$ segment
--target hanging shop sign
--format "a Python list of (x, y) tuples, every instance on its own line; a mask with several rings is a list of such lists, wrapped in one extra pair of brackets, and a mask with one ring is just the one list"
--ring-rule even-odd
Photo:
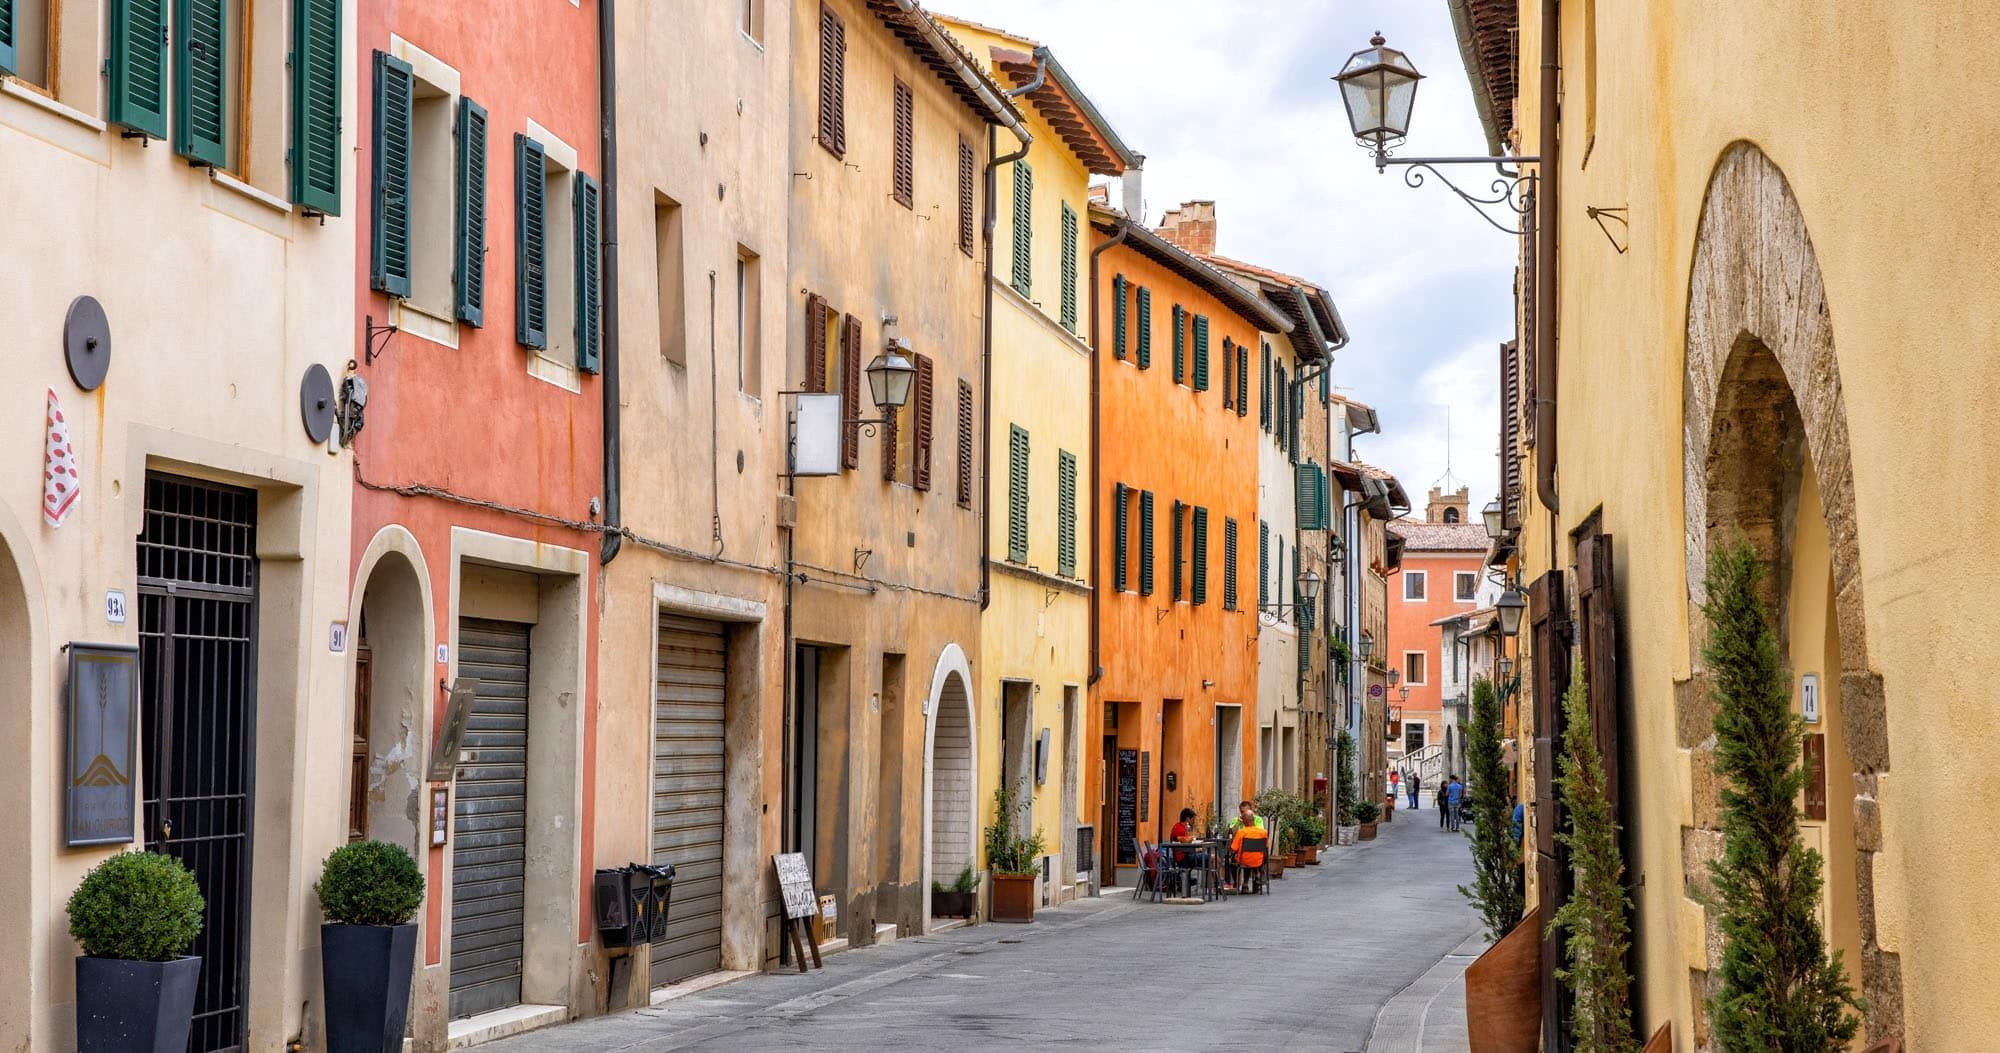
[(65, 838), (69, 847), (133, 842), (136, 825), (135, 773), (138, 696), (138, 650), (135, 646), (79, 643), (67, 645), (69, 660), (66, 703)]

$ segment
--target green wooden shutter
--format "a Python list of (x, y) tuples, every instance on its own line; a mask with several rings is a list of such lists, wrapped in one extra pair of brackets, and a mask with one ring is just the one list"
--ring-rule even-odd
[(1260, 611), (1269, 601), (1269, 564), (1270, 554), (1269, 549), (1270, 535), (1268, 522), (1259, 520), (1258, 559), (1258, 603)]
[(1193, 510), (1192, 553), (1191, 563), (1192, 569), (1191, 600), (1196, 604), (1204, 604), (1207, 598), (1208, 544), (1208, 509), (1198, 506)]
[(1128, 495), (1129, 489), (1124, 483), (1116, 483), (1114, 489), (1113, 583), (1116, 591), (1124, 591), (1128, 577), (1128, 556), (1127, 541), (1129, 529)]
[(169, 99), (168, 0), (110, 0), (109, 121), (152, 138), (165, 139), (167, 131), (167, 108)]
[(1175, 383), (1183, 383), (1186, 378), (1185, 362), (1186, 356), (1185, 340), (1186, 334), (1185, 317), (1186, 313), (1181, 305), (1176, 304), (1173, 309), (1172, 319), (1173, 323), (1173, 376)]
[(1017, 425), (1010, 425), (1010, 453), (1008, 507), (1008, 559), (1024, 564), (1028, 559), (1029, 539), (1028, 522), (1029, 506), (1029, 433)]
[(546, 182), (544, 149), (541, 144), (521, 133), (515, 133), (516, 244), (515, 249), (517, 341), (523, 345), (539, 349), (547, 347), (546, 215)]
[(1323, 364), (1318, 375), (1319, 397), (1323, 407), (1328, 405), (1330, 400), (1330, 361)]
[(1139, 590), (1142, 595), (1152, 595), (1155, 586), (1154, 555), (1154, 495), (1152, 491), (1141, 491), (1140, 496), (1140, 562), (1138, 578)]
[(1290, 415), (1289, 405), (1290, 387), (1286, 370), (1281, 363), (1274, 363), (1273, 372), (1274, 406), (1273, 424), (1276, 438), (1281, 450), (1286, 448), (1289, 436), (1289, 427), (1288, 422)]
[(1197, 314), (1193, 320), (1194, 343), (1193, 390), (1201, 391), (1209, 389), (1209, 322), (1207, 316)]
[(1171, 599), (1177, 602), (1182, 598), (1183, 592), (1184, 504), (1177, 499), (1172, 505), (1172, 525), (1171, 529), (1172, 553)]
[(1225, 518), (1224, 541), (1224, 608), (1232, 611), (1237, 609), (1238, 595), (1237, 566), (1238, 548), (1237, 522), (1232, 518)]
[(1077, 519), (1077, 469), (1075, 456), (1067, 451), (1059, 451), (1058, 477), (1059, 481), (1058, 510), (1058, 575), (1065, 577), (1076, 577)]
[(1247, 370), (1248, 362), (1247, 347), (1239, 344), (1236, 349), (1237, 361), (1236, 384), (1236, 410), (1239, 417), (1247, 417), (1247, 401), (1248, 389)]
[(174, 141), (175, 153), (197, 164), (227, 167), (227, 46), (226, 5), (224, 0), (174, 0)]
[(1136, 366), (1141, 369), (1149, 369), (1151, 361), (1151, 297), (1149, 288), (1141, 287), (1137, 291), (1136, 347), (1135, 352)]
[(1223, 383), (1221, 386), (1223, 394), (1223, 405), (1225, 409), (1234, 409), (1235, 389), (1233, 374), (1235, 362), (1235, 348), (1231, 337), (1225, 336), (1222, 346)]
[(1276, 595), (1281, 603), (1285, 594), (1286, 584), (1286, 576), (1285, 571), (1286, 565), (1284, 536), (1281, 531), (1276, 538), (1276, 572), (1273, 578)]
[(396, 297), (408, 297), (411, 287), (411, 230), (409, 208), (411, 173), (414, 74), (411, 65), (380, 50), (374, 53), (373, 103), (374, 121), (372, 150), (373, 172), (370, 287)]
[(0, 72), (9, 74), (18, 72), (18, 38), (16, 6), (15, 0), (0, 0)]
[(1066, 201), (1062, 206), (1061, 250), (1061, 324), (1072, 333), (1076, 332), (1078, 315), (1077, 262), (1079, 232), (1078, 215)]
[(1028, 161), (1014, 161), (1012, 225), (1012, 287), (1024, 297), (1031, 296), (1032, 240), (1032, 205), (1033, 177)]
[(1267, 432), (1271, 431), (1273, 410), (1272, 375), (1273, 362), (1269, 343), (1261, 343), (1260, 410), (1260, 426)]
[(457, 115), (455, 171), (456, 190), (454, 283), (455, 287), (455, 317), (475, 327), (483, 324), (484, 271), (486, 240), (487, 112), (470, 98), (461, 97)]
[(1115, 275), (1112, 285), (1113, 307), (1113, 348), (1115, 358), (1122, 360), (1126, 357), (1127, 335), (1127, 282), (1123, 274)]
[(600, 368), (601, 312), (601, 187), (593, 177), (579, 171), (574, 178), (575, 286), (575, 319), (574, 334), (577, 340), (576, 363), (580, 372), (597, 373)]
[(1327, 530), (1326, 478), (1323, 470), (1317, 463), (1309, 461), (1295, 467), (1295, 497), (1299, 530)]
[(344, 155), (341, 142), (342, 78), (342, 0), (295, 0), (293, 11), (291, 146), (289, 150), (291, 198), (309, 213), (340, 215)]

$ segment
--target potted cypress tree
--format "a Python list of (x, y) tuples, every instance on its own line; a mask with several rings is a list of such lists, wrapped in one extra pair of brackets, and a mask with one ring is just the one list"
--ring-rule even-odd
[(933, 881), (930, 916), (938, 918), (971, 918), (976, 914), (978, 886), (979, 882), (972, 866), (967, 864), (949, 887), (939, 882)]
[(1481, 677), (1473, 682), (1471, 720), (1465, 731), (1471, 784), (1485, 788), (1473, 798), (1472, 853), (1475, 868), (1473, 885), (1458, 888), (1480, 911), (1489, 939), (1494, 941), (1466, 970), (1464, 980), (1470, 1047), (1476, 1053), (1535, 1048), (1541, 1027), (1540, 953), (1542, 930), (1540, 911), (1526, 911), (1521, 841), (1511, 824), (1509, 795), (1501, 791), (1509, 783), (1502, 745), (1503, 721), (1500, 700), (1491, 681)]
[(394, 1053), (401, 1049), (410, 999), (417, 925), (412, 920), (423, 901), (425, 880), (415, 861), (401, 846), (373, 840), (347, 844), (329, 855), (315, 889), (327, 920), (322, 926), (322, 960), (328, 1049), (334, 1053)]
[(1639, 1047), (1632, 1028), (1627, 955), (1631, 941), (1627, 916), (1631, 901), (1623, 883), (1624, 871), (1616, 824), (1607, 794), (1605, 771), (1592, 729), (1587, 687), (1580, 654), (1574, 662), (1570, 686), (1562, 702), (1567, 717), (1555, 786), (1570, 820), (1569, 829), (1555, 831), (1556, 839), (1570, 849), (1575, 888), (1571, 898), (1557, 910), (1549, 925), (1550, 935), (1563, 934), (1562, 962), (1555, 975), (1574, 993), (1572, 1032), (1577, 1049), (1598, 1053), (1637, 1053)]
[(1335, 816), (1336, 823), (1335, 844), (1339, 846), (1352, 845), (1357, 841), (1359, 828), (1354, 813), (1356, 795), (1353, 777), (1354, 759), (1354, 741), (1350, 734), (1343, 730), (1336, 739), (1336, 762), (1338, 769), (1336, 773)]
[(120, 852), (96, 866), (85, 877), (68, 902), (70, 932), (85, 952), (76, 959), (76, 1023), (78, 1051), (180, 1053), (188, 1047), (201, 958), (184, 954), (200, 932), (206, 904), (194, 875), (176, 858), (153, 852)]
[(995, 822), (985, 827), (983, 839), (992, 880), (993, 894), (990, 918), (997, 922), (1032, 922), (1036, 905), (1035, 881), (1039, 874), (1039, 859), (1047, 847), (1040, 829), (1027, 836), (1016, 835), (1013, 821), (1020, 807), (1015, 789), (1004, 784), (995, 790)]

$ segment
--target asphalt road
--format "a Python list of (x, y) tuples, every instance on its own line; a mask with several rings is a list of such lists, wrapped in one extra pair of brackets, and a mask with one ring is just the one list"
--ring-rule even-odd
[(1290, 871), (1268, 894), (1197, 906), (1134, 903), (1127, 892), (1040, 912), (1032, 925), (988, 924), (832, 955), (821, 973), (760, 975), (644, 1009), (529, 1033), (483, 1047), (495, 1051), (572, 1051), (947, 1049), (955, 1051), (1072, 1046), (1119, 1049), (1462, 1050), (1464, 1024), (1456, 977), (1479, 947), (1479, 918), (1455, 887), (1470, 879), (1469, 840), (1439, 831), (1429, 809), (1383, 824), (1376, 842), (1333, 850), (1325, 865)]

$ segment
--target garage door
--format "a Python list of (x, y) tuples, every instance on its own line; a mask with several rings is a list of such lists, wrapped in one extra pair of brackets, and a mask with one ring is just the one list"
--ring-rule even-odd
[(453, 843), (450, 1011), (454, 1019), (521, 1002), (528, 716), (529, 625), (465, 618), (460, 621), (458, 674), (479, 680), (457, 770), (452, 839)]
[(660, 620), (655, 701), (652, 862), (671, 864), (677, 872), (668, 915), (667, 939), (652, 944), (652, 982), (667, 983), (717, 970), (720, 966), (724, 790), (724, 723), (725, 661), (723, 625), (662, 615)]

